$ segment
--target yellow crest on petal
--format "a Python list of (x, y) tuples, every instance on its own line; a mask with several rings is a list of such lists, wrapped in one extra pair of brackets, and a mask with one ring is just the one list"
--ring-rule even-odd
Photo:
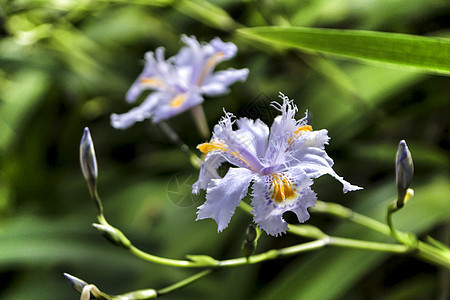
[(175, 108), (178, 107), (184, 103), (184, 102), (187, 98), (187, 93), (181, 93), (183, 94), (179, 94), (172, 99), (169, 104), (170, 106)]
[(197, 147), (203, 154), (204, 152), (204, 157), (210, 152), (214, 150), (218, 150), (227, 151), (227, 145), (217, 140), (213, 139), (208, 143), (199, 144)]
[(297, 196), (297, 192), (291, 179), (284, 174), (280, 173), (270, 175), (272, 178), (270, 185), (271, 198), (277, 202), (281, 203), (287, 200), (292, 200)]

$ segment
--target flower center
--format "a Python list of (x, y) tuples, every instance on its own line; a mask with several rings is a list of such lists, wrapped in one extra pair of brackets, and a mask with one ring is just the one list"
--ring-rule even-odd
[(203, 81), (205, 78), (215, 66), (221, 58), (225, 56), (224, 52), (221, 51), (215, 54), (210, 58), (208, 60), (205, 64), (199, 77), (197, 81), (197, 85), (200, 86), (202, 85)]
[(187, 93), (181, 93), (183, 94), (179, 94), (172, 99), (169, 104), (170, 106), (175, 108), (180, 106), (187, 98)]
[(284, 174), (280, 173), (275, 174), (271, 175), (272, 179), (270, 186), (271, 195), (274, 200), (279, 203), (292, 199), (296, 197), (296, 189), (295, 189), (291, 179)]
[(163, 81), (157, 78), (151, 77), (147, 78), (144, 78), (140, 79), (140, 83), (145, 85), (146, 86), (152, 88), (162, 88), (166, 86), (166, 83)]

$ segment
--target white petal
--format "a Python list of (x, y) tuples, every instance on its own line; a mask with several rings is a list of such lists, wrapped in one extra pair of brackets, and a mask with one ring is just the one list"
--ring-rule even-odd
[(206, 202), (199, 207), (197, 220), (208, 218), (214, 219), (217, 223), (219, 232), (226, 228), (236, 208), (239, 204), (241, 200), (247, 193), (253, 174), (250, 170), (241, 168), (230, 168), (224, 178), (220, 179), (212, 179), (207, 190)]

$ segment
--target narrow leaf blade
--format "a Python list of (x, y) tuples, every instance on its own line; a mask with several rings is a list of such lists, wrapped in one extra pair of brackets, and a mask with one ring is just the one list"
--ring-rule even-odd
[(238, 33), (248, 38), (266, 43), (278, 43), (288, 48), (295, 48), (311, 52), (325, 53), (348, 58), (368, 63), (436, 74), (450, 75), (450, 38), (427, 37), (403, 34), (356, 30), (323, 29), (319, 28), (289, 27), (255, 27), (253, 28), (239, 29)]

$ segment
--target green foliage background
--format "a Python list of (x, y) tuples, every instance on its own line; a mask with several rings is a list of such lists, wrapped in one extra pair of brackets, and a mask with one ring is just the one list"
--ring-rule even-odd
[[(382, 31), (424, 36), (448, 37), (450, 2), (443, 0), (419, 1), (397, 0), (238, 1), (232, 0), (198, 1), (38, 0), (1, 1), (0, 80), (0, 299), (75, 299), (79, 297), (64, 280), (62, 273), (67, 272), (95, 284), (105, 292), (117, 294), (136, 289), (163, 287), (189, 276), (193, 271), (144, 263), (121, 249), (108, 244), (91, 226), (95, 219), (95, 209), (89, 198), (78, 164), (78, 148), (83, 128), (89, 126), (94, 139), (99, 165), (99, 187), (108, 220), (120, 229), (141, 248), (158, 255), (181, 259), (187, 254), (204, 254), (223, 259), (240, 256), (240, 246), (251, 218), (238, 210), (226, 231), (218, 234), (216, 224), (210, 220), (195, 222), (195, 209), (203, 200), (196, 198), (177, 206), (168, 197), (168, 184), (174, 179), (196, 178), (197, 173), (183, 153), (174, 147), (150, 121), (140, 123), (125, 131), (117, 131), (109, 125), (109, 114), (125, 112), (130, 108), (124, 101), (125, 92), (142, 69), (144, 52), (163, 46), (170, 57), (180, 49), (180, 34), (196, 35), (199, 40), (208, 41), (216, 36), (237, 44), (239, 51), (236, 58), (218, 67), (250, 68), (248, 82), (235, 84), (228, 95), (207, 99), (204, 106), (211, 129), (225, 109), (241, 116), (277, 97), (279, 91), (293, 98), (301, 111), (310, 110), (313, 129), (328, 128), (331, 139), (328, 151), (335, 161), (335, 170), (351, 182), (364, 187), (363, 191), (342, 195), (340, 185), (330, 178), (317, 179), (314, 188), (321, 200), (337, 202), (383, 221), (386, 206), (395, 196), (394, 159), (398, 141), (406, 139), (414, 158), (416, 172), (412, 186), (417, 193), (412, 202), (393, 218), (398, 229), (414, 231), (422, 237), (428, 235), (448, 243), (450, 206), (449, 165), (449, 79), (444, 76), (404, 70), (395, 66), (377, 66), (310, 51), (296, 50), (281, 43), (258, 41), (235, 31), (256, 26), (292, 26)], [(359, 251), (325, 249), (292, 258), (251, 266), (222, 270), (165, 298), (240, 299), (423, 299), (441, 297), (449, 292), (443, 271), (411, 258)], [(384, 238), (341, 221), (314, 213), (309, 222), (335, 235), (380, 240)], [(169, 123), (192, 149), (201, 141), (189, 113), (172, 118)], [(300, 242), (297, 237), (274, 238), (263, 235), (256, 251), (278, 248)], [(442, 63), (434, 68), (449, 69), (449, 57), (444, 54)], [(269, 113), (261, 116), (266, 122), (275, 116)], [(383, 47), (397, 47), (395, 41)]]

